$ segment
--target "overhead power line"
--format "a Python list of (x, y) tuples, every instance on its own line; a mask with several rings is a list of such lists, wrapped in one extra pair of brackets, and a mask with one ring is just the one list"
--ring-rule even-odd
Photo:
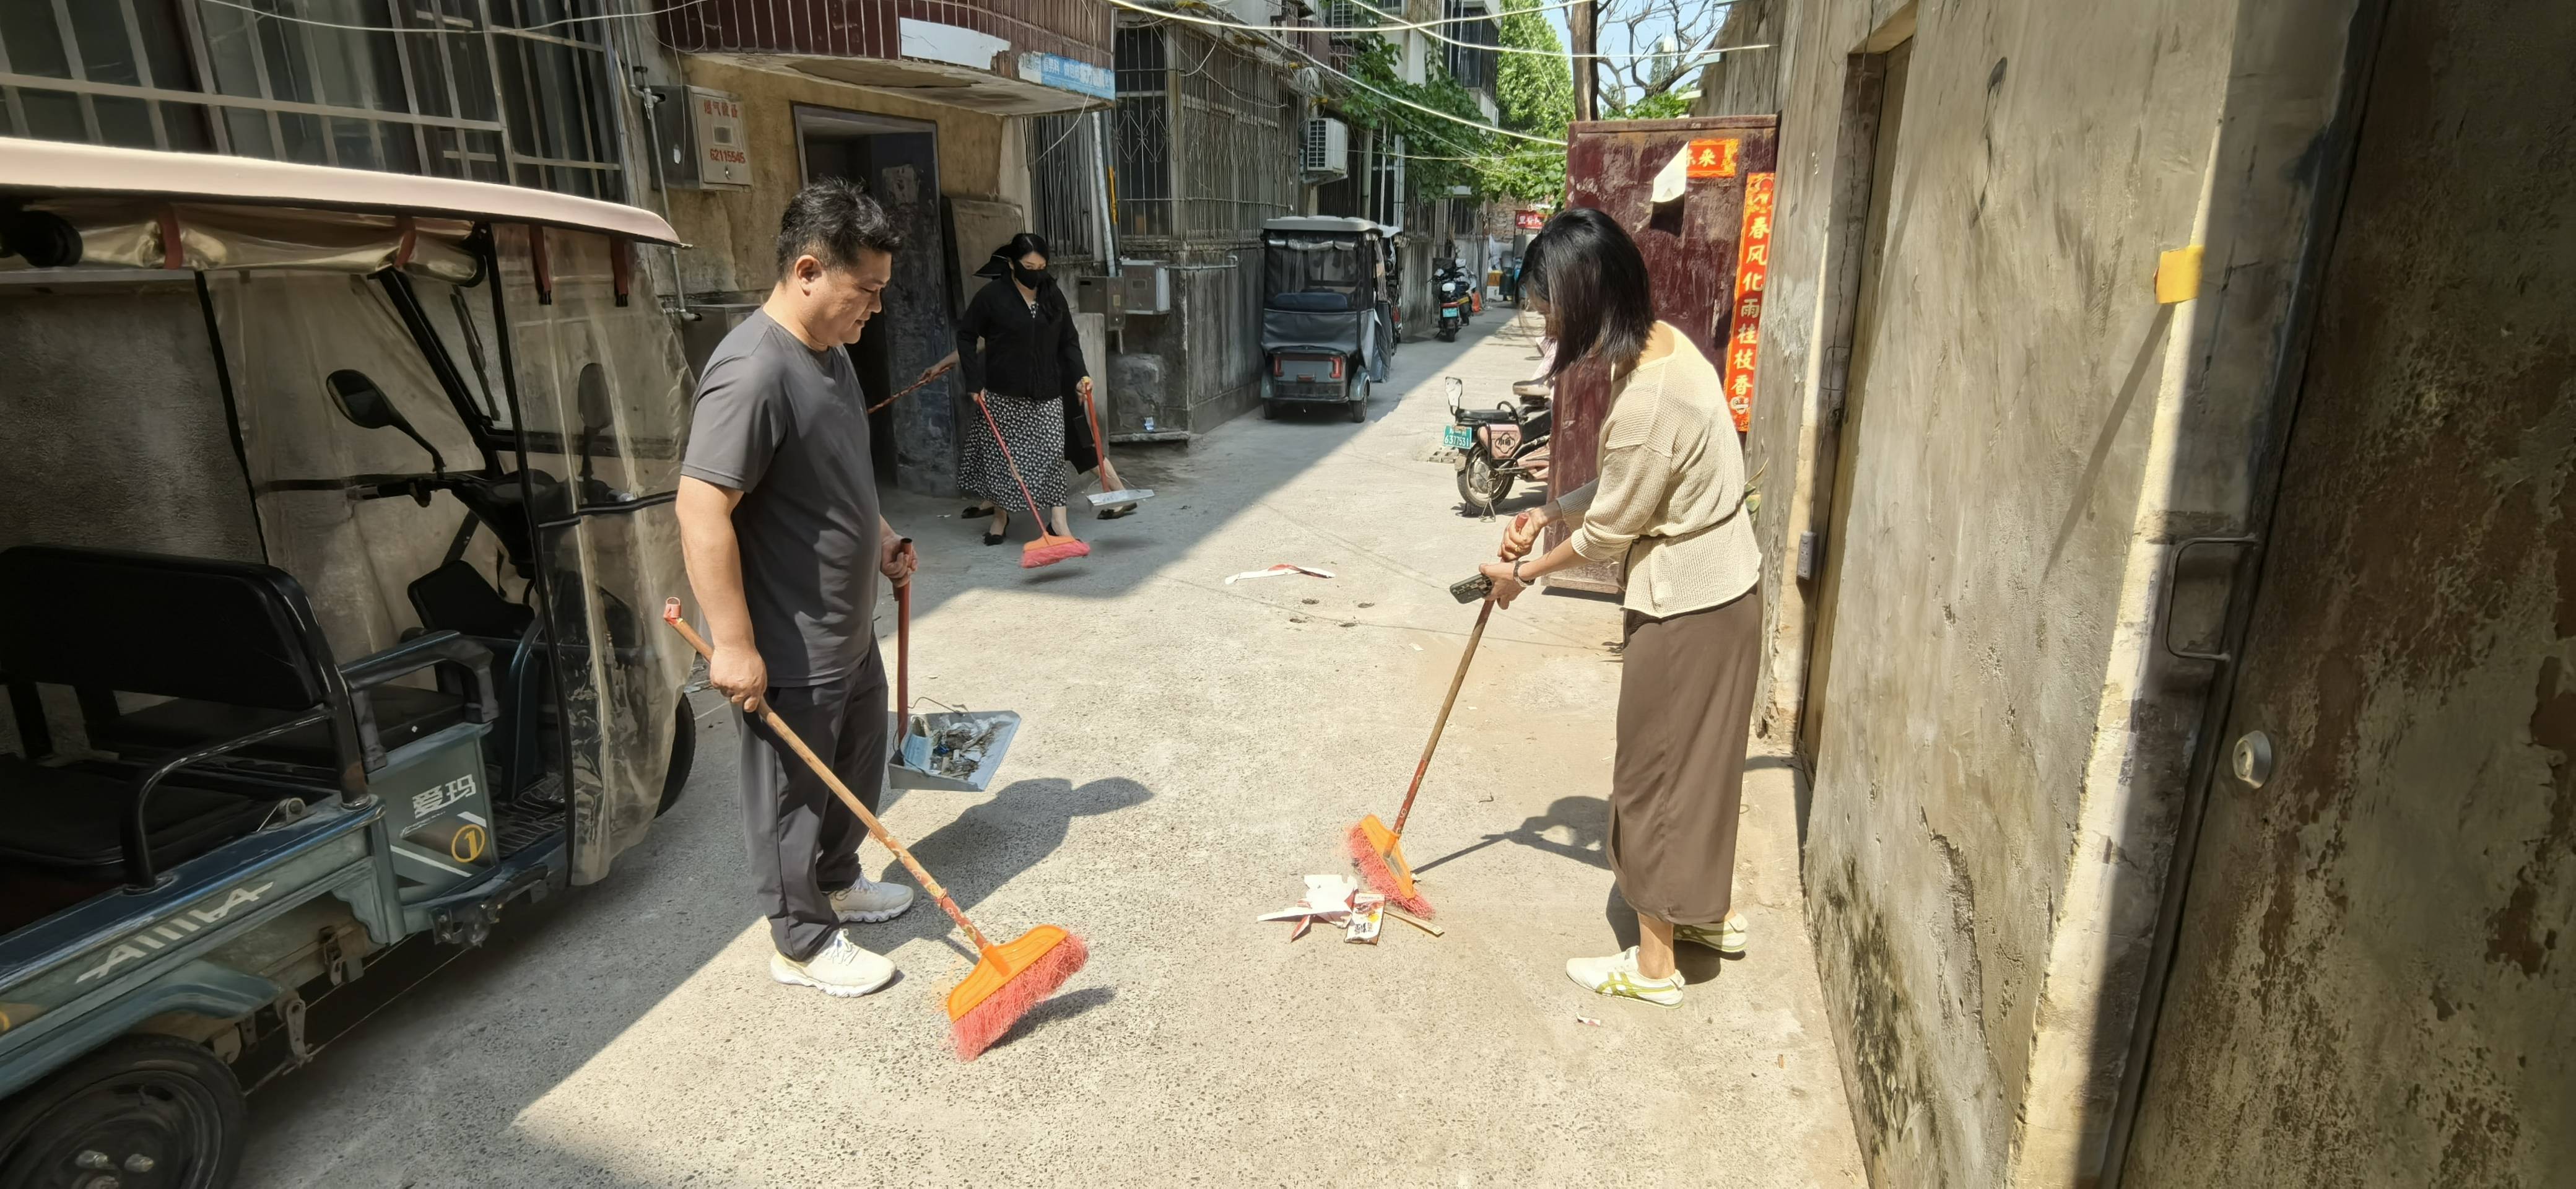
[[(1428, 106), (1369, 84), (1335, 68), (1299, 47), (1278, 42), (1273, 38), (1274, 43), (1305, 59), (1319, 70), (1378, 96), (1412, 109), (1483, 132), (1563, 148), (1564, 141), (1485, 124)], [(1132, 0), (1107, 0), (1114, 6), (1172, 21), (1239, 31), (1259, 31), (1235, 22), (1195, 16), (1152, 7)]]

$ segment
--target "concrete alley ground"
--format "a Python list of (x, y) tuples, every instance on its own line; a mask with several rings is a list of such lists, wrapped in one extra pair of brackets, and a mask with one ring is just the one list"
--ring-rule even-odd
[[(1333, 418), (1237, 419), (1190, 445), (1113, 453), (1129, 481), (1160, 492), (1133, 518), (1074, 521), (1091, 558), (1022, 572), (1017, 545), (985, 549), (955, 500), (891, 496), (888, 517), (922, 549), (914, 628), (914, 695), (1026, 717), (991, 795), (914, 792), (891, 800), (886, 822), (997, 939), (1052, 921), (1088, 937), (1090, 966), (977, 1063), (955, 1061), (940, 1000), (973, 960), (934, 904), (856, 934), (904, 970), (887, 991), (845, 1002), (769, 981), (767, 930), (749, 904), (730, 709), (703, 701), (697, 772), (685, 800), (602, 882), (512, 916), (486, 947), (439, 971), (309, 1066), (256, 1094), (245, 1186), (597, 1186), (1017, 1183), (1860, 1185), (1859, 1161), (1800, 908), (1793, 774), (1782, 757), (1753, 757), (1736, 889), (1753, 941), (1739, 961), (1684, 947), (1688, 999), (1678, 1011), (1587, 995), (1561, 973), (1566, 957), (1609, 953), (1635, 937), (1601, 853), (1619, 666), (1615, 603), (1537, 595), (1494, 617), (1405, 839), (1448, 935), (1437, 939), (1391, 920), (1374, 948), (1252, 919), (1296, 900), (1302, 873), (1347, 871), (1341, 836), (1365, 812), (1392, 816), (1475, 614), (1445, 591), (1491, 553), (1503, 525), (1463, 516), (1448, 465), (1423, 461), (1446, 421), (1441, 376), (1461, 376), (1476, 404), (1496, 403), (1535, 365), (1530, 340), (1495, 312), (1460, 343), (1405, 345), (1364, 426)], [(1337, 575), (1222, 582), (1281, 561)], [(879, 878), (897, 864), (872, 842), (863, 855)]]

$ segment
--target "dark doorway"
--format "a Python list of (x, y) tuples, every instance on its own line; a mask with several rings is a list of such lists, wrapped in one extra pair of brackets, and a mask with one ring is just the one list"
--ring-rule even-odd
[[(805, 180), (839, 177), (860, 183), (887, 211), (904, 238), (881, 309), (849, 353), (871, 406), (887, 398), (952, 349), (946, 278), (948, 254), (941, 227), (936, 133), (933, 124), (800, 105), (795, 110)], [(938, 495), (954, 489), (957, 421), (947, 381), (925, 387), (870, 417), (873, 463), (880, 483)]]

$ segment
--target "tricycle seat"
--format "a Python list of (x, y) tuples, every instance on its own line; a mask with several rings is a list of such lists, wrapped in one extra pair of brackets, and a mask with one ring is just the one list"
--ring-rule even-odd
[[(295, 717), (294, 713), (195, 700), (174, 700), (119, 715), (114, 740), (121, 747), (138, 747), (158, 751), (184, 751), (213, 742), (250, 735)], [(379, 741), (386, 752), (468, 720), (466, 700), (457, 694), (387, 684), (369, 691)], [(242, 749), (240, 755), (328, 771), (336, 765), (336, 749), (327, 723), (317, 723)]]
[[(284, 796), (331, 792), (352, 801), (367, 792), (367, 773), (388, 764), (388, 751), (457, 722), (489, 723), (496, 711), (487, 651), (452, 632), (424, 636), (346, 665), (335, 664), (305, 591), (289, 574), (261, 564), (59, 547), (23, 546), (0, 552), (0, 662), (25, 755), (7, 770), (16, 783), (0, 788), (0, 851), (47, 870), (77, 868), (119, 854), (128, 886), (148, 889), (173, 857), (160, 851), (164, 832), (181, 852), (254, 830), (268, 805)], [(118, 762), (90, 767), (38, 763), (55, 755), (37, 687), (69, 686), (78, 696), (91, 746), (116, 750)], [(262, 780), (216, 766), (229, 755), (259, 756), (274, 743), (309, 771), (287, 780)], [(464, 670), (472, 699), (392, 683), (435, 666)], [(123, 694), (166, 700), (127, 713)]]
[[(134, 805), (135, 781), (83, 766), (57, 767), (37, 764), (15, 756), (0, 755), (0, 829), (0, 862), (68, 879), (114, 880), (122, 873), (124, 861), (120, 825)], [(155, 862), (172, 866), (257, 829), (276, 802), (292, 792), (282, 787), (236, 791), (197, 787), (174, 780), (162, 783), (147, 804), (147, 834)]]
[(1470, 408), (1457, 411), (1457, 416), (1460, 421), (1470, 424), (1485, 425), (1500, 425), (1518, 424), (1519, 416), (1510, 410), (1500, 409), (1479, 409)]

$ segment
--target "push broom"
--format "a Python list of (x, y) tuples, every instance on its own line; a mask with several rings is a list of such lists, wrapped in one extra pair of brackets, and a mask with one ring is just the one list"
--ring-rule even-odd
[[(1155, 495), (1151, 489), (1133, 489), (1122, 488), (1115, 490), (1104, 490), (1100, 495), (1088, 497), (1099, 516), (1105, 519), (1114, 519), (1132, 512), (1136, 504)], [(1089, 393), (1084, 393), (1081, 398), (1085, 407), (1101, 467), (1106, 468), (1108, 443), (1097, 414), (1096, 405)], [(1111, 511), (1124, 505), (1124, 511)]]
[[(862, 821), (871, 835), (891, 851), (975, 945), (980, 961), (947, 997), (946, 1010), (952, 1022), (952, 1039), (961, 1060), (972, 1060), (1004, 1036), (1016, 1022), (1083, 968), (1088, 957), (1085, 942), (1056, 925), (1041, 925), (1006, 945), (995, 945), (957, 906), (954, 899), (771, 708), (764, 704), (759, 711), (766, 725), (800, 757)], [(663, 618), (703, 656), (713, 659), (710, 647), (683, 619), (678, 599), (667, 601)]]
[[(1347, 848), (1365, 883), (1398, 907), (1425, 919), (1434, 915), (1432, 906), (1420, 895), (1409, 864), (1401, 850), (1399, 840), (1495, 605), (1490, 593), (1490, 581), (1480, 583), (1485, 599), (1392, 828), (1372, 813), (1351, 828), (1347, 836)], [(1453, 587), (1453, 592), (1478, 590), (1479, 578)], [(1525, 521), (1528, 514), (1523, 512), (1516, 523)]]
[(1039, 530), (1040, 537), (1024, 546), (1022, 568), (1036, 568), (1088, 555), (1091, 551), (1086, 543), (1072, 537), (1056, 536), (1049, 532), (1043, 515), (1036, 505), (983, 395), (980, 391), (974, 397), (1017, 484), (1021, 490)]

